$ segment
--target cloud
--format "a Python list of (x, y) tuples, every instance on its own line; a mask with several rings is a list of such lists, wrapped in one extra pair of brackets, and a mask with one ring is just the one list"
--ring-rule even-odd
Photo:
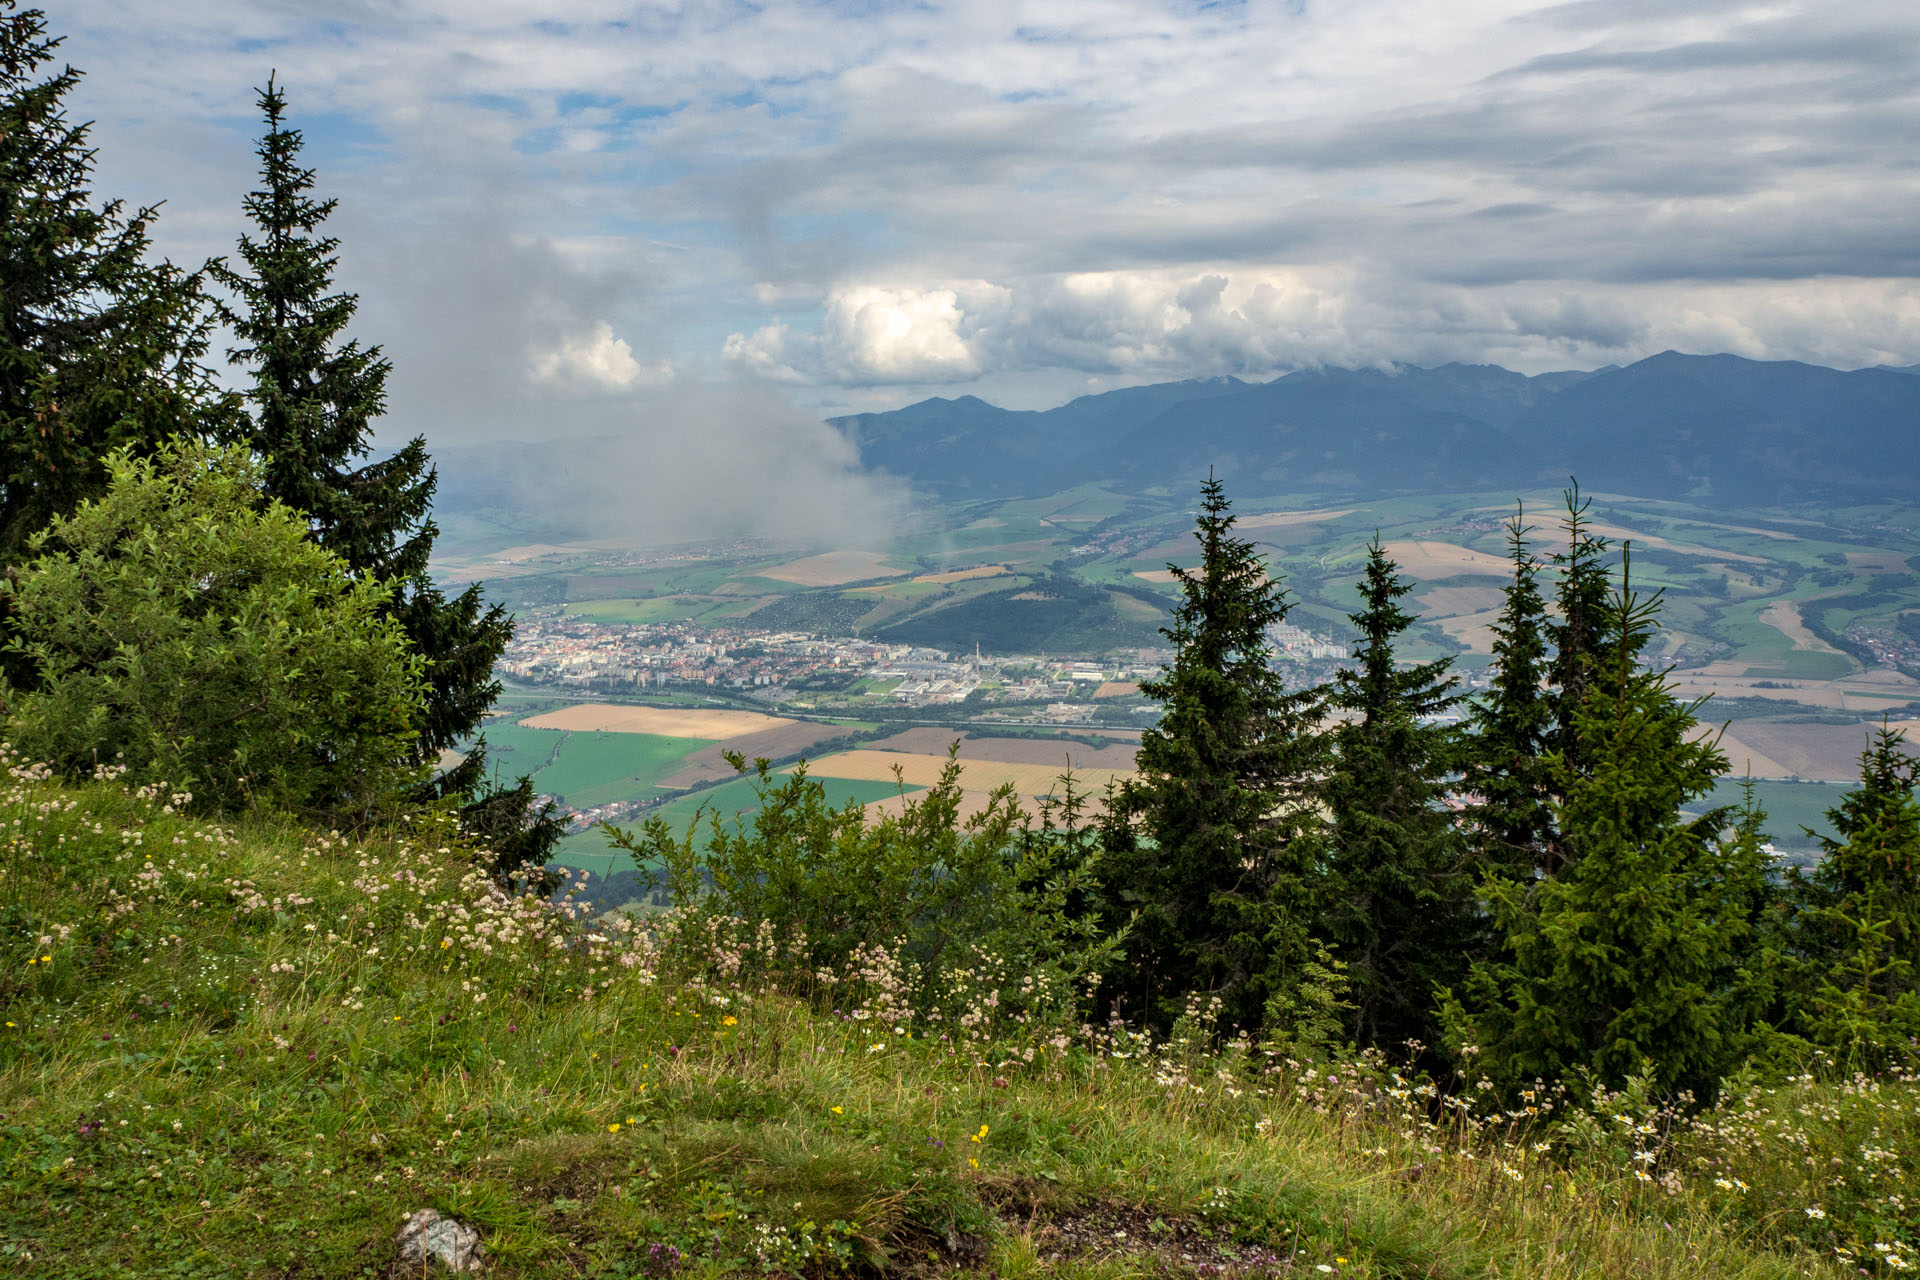
[(610, 324), (602, 320), (587, 331), (566, 336), (555, 348), (537, 353), (531, 362), (531, 377), (537, 382), (565, 385), (604, 391), (614, 391), (644, 383), (649, 385), (672, 381), (673, 366), (664, 360), (647, 367), (642, 366), (626, 341), (615, 336)]
[(1920, 258), (1910, 213), (1920, 195), (1920, 14), (1893, 0), (1456, 0), (1358, 0), (1342, 5), (1199, 5), (1123, 0), (1020, 7), (979, 0), (892, 4), (770, 0), (745, 7), (583, 0), (558, 19), (505, 0), (357, 0), (319, 10), (274, 0), (179, 0), (165, 7), (71, 0), (64, 56), (89, 72), (74, 113), (98, 118), (102, 192), (169, 202), (155, 230), (183, 262), (230, 250), (252, 165), (250, 88), (277, 66), (326, 193), (342, 196), (343, 282), (365, 298), (358, 332), (395, 356), (392, 425), (421, 424), (451, 441), (603, 428), (603, 415), (664, 374), (780, 386), (821, 410), (1019, 378), (1032, 400), (1065, 399), (1095, 377), (1120, 380), (1356, 362), (1483, 360), (1551, 367), (1629, 359), (1672, 345), (1851, 364), (1920, 362), (1920, 327), (1909, 323)]

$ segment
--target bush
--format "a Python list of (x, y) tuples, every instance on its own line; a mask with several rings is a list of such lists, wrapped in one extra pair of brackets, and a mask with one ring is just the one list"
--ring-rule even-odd
[(109, 490), (32, 538), (32, 562), (14, 570), (5, 588), (14, 632), (8, 651), (23, 658), (33, 683), (3, 689), (13, 742), (27, 755), (76, 776), (119, 764), (141, 781), (163, 781), (222, 809), (248, 803), (308, 811), (364, 811), (401, 781), (421, 709), (422, 669), (397, 625), (377, 616), (389, 589), (371, 578), (352, 576), (339, 558), (309, 542), (301, 514), (261, 500), (259, 468), (242, 450), (215, 451), (176, 441), (148, 460), (121, 451), (108, 456)]
[[(1082, 822), (1088, 797), (1065, 778), (1062, 795), (1042, 799), (1038, 824), (1021, 812), (1009, 788), (993, 792), (983, 810), (964, 817), (960, 764), (952, 753), (937, 785), (904, 801), (900, 812), (870, 816), (857, 800), (835, 810), (802, 765), (781, 779), (765, 759), (754, 762), (760, 804), (750, 820), (725, 825), (712, 816), (703, 833), (697, 820), (678, 835), (656, 817), (637, 832), (607, 831), (643, 867), (655, 867), (676, 906), (733, 922), (749, 932), (737, 962), (747, 968), (792, 968), (801, 985), (860, 990), (896, 1025), (917, 1018), (949, 1024), (956, 1038), (969, 1038), (990, 1010), (1035, 1022), (1077, 1027), (1089, 983), (1117, 954), (1126, 929), (1110, 934), (1097, 923), (1098, 832)], [(745, 773), (746, 761), (737, 755), (728, 757)]]

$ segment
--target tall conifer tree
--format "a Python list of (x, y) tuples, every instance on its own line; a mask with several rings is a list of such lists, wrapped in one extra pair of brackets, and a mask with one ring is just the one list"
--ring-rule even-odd
[(1523, 507), (1507, 526), (1509, 555), (1514, 571), (1492, 631), (1492, 687), (1470, 714), (1463, 787), (1476, 798), (1470, 817), (1476, 856), (1486, 871), (1526, 877), (1543, 868), (1552, 836), (1551, 795), (1546, 754), (1557, 726), (1556, 710), (1545, 683), (1548, 667), (1546, 610), (1537, 579), (1541, 567), (1527, 543)]
[(1318, 693), (1288, 690), (1272, 665), (1268, 628), (1284, 619), (1291, 601), (1252, 543), (1234, 534), (1234, 517), (1220, 481), (1208, 477), (1195, 530), (1200, 563), (1192, 569), (1169, 565), (1182, 596), (1164, 633), (1174, 646), (1173, 661), (1141, 690), (1163, 708), (1160, 722), (1142, 736), (1137, 778), (1118, 791), (1108, 825), (1113, 890), (1121, 914), (1138, 912), (1124, 980), (1138, 1012), (1165, 1024), (1189, 993), (1220, 996), (1225, 1019), (1250, 1028), (1308, 951), (1310, 861), (1300, 841), (1314, 819), (1306, 788), (1315, 766)]
[(86, 125), (69, 122), (63, 104), (82, 77), (73, 67), (44, 71), (62, 41), (48, 36), (45, 13), (0, 0), (0, 564), (20, 560), (28, 537), (105, 488), (104, 457), (119, 445), (145, 451), (174, 433), (203, 436), (215, 432), (233, 413), (232, 399), (218, 395), (202, 363), (211, 317), (198, 276), (147, 261), (153, 206), (130, 211), (118, 200), (96, 202), (89, 187), (95, 163)]
[(1459, 732), (1438, 719), (1461, 703), (1448, 658), (1402, 666), (1395, 645), (1415, 620), (1399, 603), (1412, 590), (1376, 538), (1368, 547), (1360, 610), (1348, 616), (1361, 636), (1353, 654), (1357, 666), (1339, 671), (1332, 706), (1342, 717), (1332, 732), (1334, 760), (1322, 790), (1330, 819), (1327, 856), (1326, 933), (1351, 976), (1355, 1041), (1362, 1046), (1398, 1047), (1410, 1038), (1433, 1043), (1431, 1012), (1434, 989), (1458, 981), (1479, 912), (1464, 842), (1447, 800), (1459, 759)]
[(1486, 901), (1500, 935), (1501, 955), (1476, 963), (1462, 989), (1442, 999), (1448, 1033), (1466, 1068), (1482, 1070), (1506, 1088), (1584, 1066), (1614, 1085), (1651, 1063), (1660, 1087), (1709, 1090), (1749, 1046), (1751, 906), (1750, 841), (1720, 839), (1732, 812), (1722, 807), (1691, 817), (1681, 809), (1709, 794), (1726, 763), (1715, 742), (1693, 737), (1699, 704), (1678, 701), (1664, 674), (1638, 661), (1653, 634), (1660, 597), (1639, 598), (1628, 588), (1623, 565), (1623, 584), (1597, 622), (1609, 638), (1603, 660), (1585, 667), (1585, 689), (1568, 726), (1570, 749), (1553, 752), (1558, 824), (1568, 857), (1555, 874), (1532, 882), (1492, 878)]
[(1902, 750), (1904, 732), (1882, 725), (1860, 757), (1861, 785), (1827, 814), (1838, 838), (1821, 837), (1823, 857), (1810, 871), (1791, 875), (1802, 972), (1798, 1008), (1800, 1027), (1813, 1042), (1832, 1048), (1856, 1066), (1871, 1068), (1914, 1058), (1920, 1037), (1920, 759)]
[(430, 686), (419, 746), (428, 757), (473, 733), (498, 692), (492, 666), (511, 638), (513, 625), (500, 606), (486, 606), (477, 585), (450, 600), (430, 582), (426, 569), (437, 530), (429, 514), (436, 481), (423, 438), (416, 436), (389, 457), (373, 458), (373, 423), (384, 411), (388, 363), (379, 350), (343, 336), (357, 309), (358, 296), (333, 290), (339, 241), (320, 232), (337, 201), (314, 197), (314, 170), (300, 166), (301, 132), (285, 126), (285, 96), (271, 80), (258, 99), (268, 127), (258, 146), (262, 185), (242, 202), (255, 231), (239, 239), (241, 269), (215, 263), (214, 274), (236, 297), (224, 316), (242, 343), (230, 357), (252, 373), (250, 446), (266, 459), (267, 494), (309, 515), (315, 541), (342, 556), (353, 568), (395, 583), (393, 613), (428, 664)]

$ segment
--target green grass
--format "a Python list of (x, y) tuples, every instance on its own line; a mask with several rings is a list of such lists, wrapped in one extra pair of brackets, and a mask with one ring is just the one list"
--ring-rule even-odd
[[(1875, 1179), (1911, 1178), (1916, 1145), (1912, 1084), (1835, 1087), (1805, 1080), (1747, 1094), (1717, 1127), (1690, 1126), (1626, 1098), (1602, 1099), (1599, 1121), (1533, 1130), (1492, 1113), (1435, 1125), (1419, 1090), (1366, 1063), (1309, 1069), (1242, 1054), (1074, 1035), (991, 1017), (967, 1033), (870, 1018), (886, 979), (801, 977), (724, 920), (654, 936), (606, 922), (570, 924), (540, 901), (496, 897), (431, 820), (357, 844), (271, 820), (213, 825), (104, 785), (73, 790), (16, 776), (0, 804), (0, 1273), (45, 1279), (389, 1276), (402, 1215), (430, 1206), (480, 1228), (497, 1280), (770, 1274), (927, 1276), (978, 1267), (1008, 1279), (1229, 1275), (1780, 1280), (1853, 1274), (1831, 1261), (1833, 1247), (1908, 1249), (1914, 1219), (1862, 1216)], [(1637, 1182), (1643, 1143), (1656, 1178)]]

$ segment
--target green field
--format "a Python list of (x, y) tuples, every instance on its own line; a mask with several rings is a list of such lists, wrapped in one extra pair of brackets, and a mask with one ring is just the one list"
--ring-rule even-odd
[[(1832, 825), (1826, 818), (1827, 810), (1837, 806), (1845, 795), (1858, 788), (1853, 784), (1811, 782), (1757, 781), (1755, 786), (1756, 799), (1767, 814), (1766, 830), (1776, 845), (1783, 849), (1798, 850), (1814, 847), (1814, 841), (1805, 834), (1805, 828), (1812, 828), (1817, 834), (1832, 835)], [(1728, 778), (1720, 780), (1714, 792), (1702, 805), (1740, 805), (1743, 799), (1740, 780)]]
[(623, 800), (643, 800), (662, 794), (657, 782), (672, 773), (686, 757), (712, 744), (709, 740), (614, 732), (567, 732), (508, 724), (489, 727), (486, 732), (492, 757), (504, 778), (531, 772), (539, 792), (559, 796), (571, 808), (585, 808)]
[[(677, 834), (702, 811), (718, 814), (724, 824), (751, 812), (759, 806), (755, 779), (743, 778), (693, 792), (646, 814), (667, 821)], [(556, 849), (549, 863), (590, 869), (607, 875), (631, 865), (624, 855), (610, 849), (606, 835), (597, 828), (567, 836)], [(902, 790), (894, 782), (819, 778), (829, 804), (837, 808), (851, 800), (868, 803), (896, 795)], [(631, 829), (641, 825), (638, 820), (618, 825)], [(910, 794), (925, 789), (909, 785), (903, 789)]]

